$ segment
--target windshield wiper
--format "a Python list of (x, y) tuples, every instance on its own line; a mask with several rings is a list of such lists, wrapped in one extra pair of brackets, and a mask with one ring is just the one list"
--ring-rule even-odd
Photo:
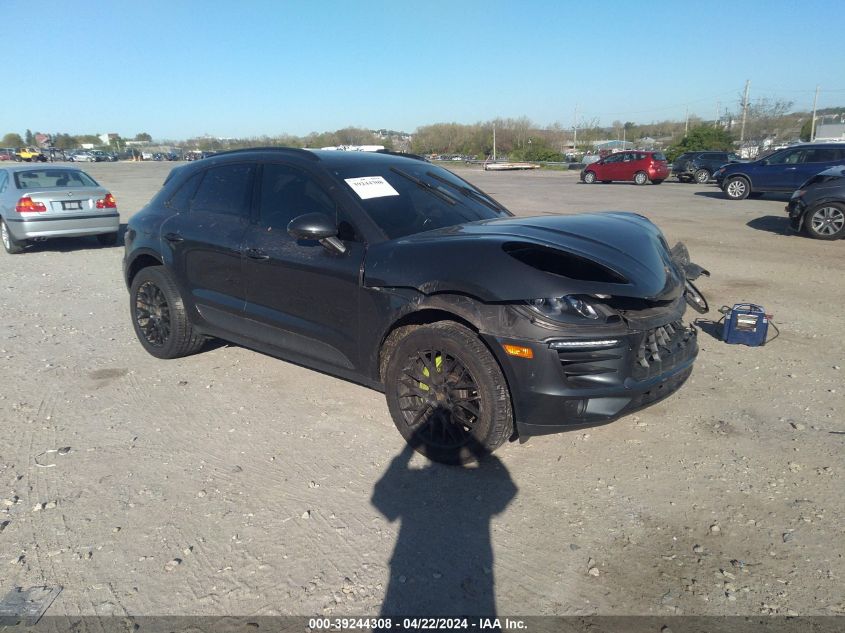
[(448, 180), (432, 172), (426, 172), (427, 175), (444, 184), (452, 188), (457, 190), (466, 196), (478, 201), (490, 208), (497, 211), (506, 211), (505, 208), (494, 200), (466, 186), (459, 185)]
[(454, 206), (458, 201), (436, 187), (414, 176), (392, 166), (389, 170), (405, 178), (449, 204)]

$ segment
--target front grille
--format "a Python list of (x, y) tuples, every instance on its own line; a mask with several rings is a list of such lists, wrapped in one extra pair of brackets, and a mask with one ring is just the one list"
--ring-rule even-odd
[(609, 376), (618, 372), (619, 360), (623, 358), (624, 351), (618, 348), (591, 350), (558, 350), (558, 356), (564, 376), (568, 381), (581, 386), (595, 386), (606, 383)]
[(679, 320), (672, 323), (640, 333), (639, 341), (635, 341), (636, 346), (635, 358), (632, 375), (637, 380), (642, 380), (658, 375), (675, 367), (692, 357), (696, 350), (696, 334), (694, 328), (688, 328)]

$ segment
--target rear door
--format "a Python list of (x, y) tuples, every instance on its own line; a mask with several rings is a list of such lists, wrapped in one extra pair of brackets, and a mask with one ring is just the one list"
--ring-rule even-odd
[(185, 298), (191, 302), (207, 322), (223, 329), (236, 331), (243, 314), (246, 295), (241, 251), (251, 212), (256, 166), (252, 161), (214, 166), (196, 174), (181, 187), (168, 204), (179, 212), (162, 224), (161, 232), (162, 250), (170, 250), (170, 257)]
[(796, 189), (802, 185), (806, 180), (831, 166), (841, 164), (845, 164), (845, 149), (825, 147), (811, 147), (806, 149), (803, 159), (803, 162), (798, 165), (796, 170), (792, 188)]
[[(359, 322), (360, 277), (366, 247), (333, 193), (331, 183), (303, 167), (285, 163), (267, 162), (261, 168), (256, 219), (248, 231), (245, 241), (246, 317), (247, 335), (298, 356), (339, 368), (350, 369), (359, 366), (358, 328)], [(316, 241), (296, 240), (287, 233), (290, 220), (307, 213), (321, 213), (331, 218), (339, 227), (339, 236), (348, 250), (342, 254), (329, 250)]]

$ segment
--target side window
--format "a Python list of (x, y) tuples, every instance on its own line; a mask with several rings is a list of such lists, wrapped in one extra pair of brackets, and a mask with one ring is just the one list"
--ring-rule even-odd
[(262, 227), (285, 233), (289, 222), (300, 215), (317, 212), (335, 218), (336, 214), (335, 205), (331, 198), (312, 176), (301, 170), (287, 165), (270, 163), (264, 164), (259, 207), (259, 222)]
[(796, 164), (803, 161), (800, 159), (802, 159), (804, 152), (803, 150), (793, 150), (775, 154), (774, 154), (768, 159), (768, 163), (773, 165), (790, 164)]
[(167, 205), (171, 208), (178, 212), (185, 212), (189, 210), (190, 204), (202, 176), (202, 171), (190, 177), (182, 186), (178, 188), (174, 195), (168, 200)]
[(840, 151), (830, 148), (816, 148), (807, 150), (804, 162), (809, 163), (831, 162), (837, 160), (838, 160)]
[(191, 207), (191, 212), (205, 212), (236, 216), (246, 218), (249, 214), (255, 165), (250, 163), (239, 163), (210, 168), (206, 171), (196, 192)]
[(5, 192), (8, 186), (8, 177), (6, 173), (2, 173), (1, 175), (0, 173), (0, 193), (1, 193)]
[(615, 154), (605, 158), (603, 162), (606, 164), (610, 164), (619, 162), (622, 158), (622, 154)]

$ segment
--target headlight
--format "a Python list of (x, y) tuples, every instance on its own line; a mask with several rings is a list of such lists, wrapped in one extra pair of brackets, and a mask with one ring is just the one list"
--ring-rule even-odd
[(580, 297), (573, 295), (556, 298), (548, 298), (532, 299), (527, 302), (528, 306), (534, 311), (546, 317), (559, 320), (561, 316), (580, 317), (592, 320), (599, 320), (599, 314), (594, 307), (588, 302)]

